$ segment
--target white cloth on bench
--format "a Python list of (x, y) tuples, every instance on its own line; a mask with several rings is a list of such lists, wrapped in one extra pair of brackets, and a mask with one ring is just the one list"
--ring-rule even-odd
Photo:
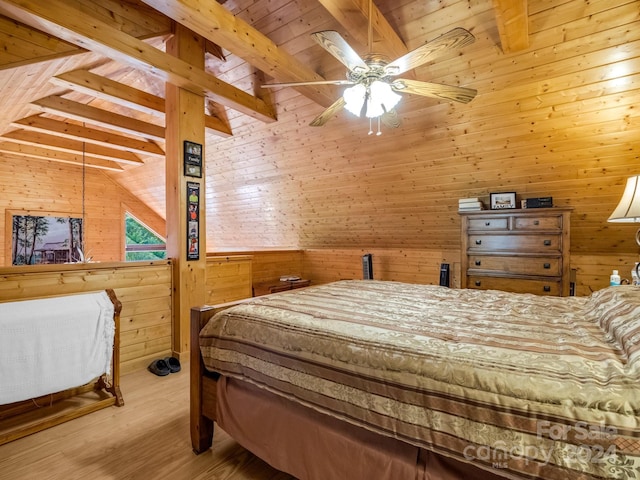
[(106, 292), (101, 292), (5, 303), (0, 303), (0, 404), (6, 404), (50, 394), (86, 384), (103, 374), (110, 372), (115, 331), (114, 306)]

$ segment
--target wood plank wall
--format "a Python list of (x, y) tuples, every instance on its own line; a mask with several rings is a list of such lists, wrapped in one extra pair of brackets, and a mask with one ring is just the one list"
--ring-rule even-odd
[(450, 287), (460, 287), (460, 252), (455, 250), (447, 251), (411, 249), (403, 250), (373, 248), (375, 249), (304, 249), (304, 275), (311, 280), (312, 284), (317, 284), (344, 279), (363, 279), (362, 256), (370, 252), (373, 256), (373, 267), (374, 279), (426, 284), (439, 284), (440, 264), (449, 263), (451, 271), (451, 278)]
[[(28, 211), (34, 214), (56, 212), (62, 216), (72, 214), (81, 215), (83, 210), (83, 167), (42, 160), (26, 162), (22, 159), (3, 156), (0, 162), (0, 212), (5, 213), (0, 223), (0, 265), (11, 265), (10, 249), (11, 231), (7, 232), (5, 218), (8, 212), (21, 212)], [(85, 171), (85, 250), (95, 261), (110, 262), (124, 260), (124, 213), (126, 209), (159, 234), (165, 236), (165, 220), (139, 200), (136, 196), (109, 178), (104, 172), (89, 168)]]
[[(329, 249), (320, 249), (262, 251), (254, 250), (233, 253), (229, 258), (241, 258), (252, 266), (244, 265), (245, 269), (252, 268), (251, 281), (247, 281), (247, 273), (240, 273), (237, 266), (227, 267), (226, 273), (208, 270), (208, 276), (217, 278), (207, 290), (226, 292), (222, 296), (210, 296), (209, 303), (219, 303), (245, 297), (250, 284), (273, 283), (283, 274), (296, 274), (311, 281), (311, 285), (346, 279), (362, 279), (362, 256), (367, 253), (373, 254), (374, 279), (438, 285), (439, 279), (440, 263), (450, 264), (450, 286), (458, 289), (460, 285), (460, 251), (455, 249), (438, 251), (429, 249), (369, 249), (355, 248)], [(640, 256), (634, 254), (600, 255), (572, 254), (571, 261), (577, 296), (584, 296), (608, 286), (610, 272), (615, 269), (619, 270), (622, 278), (630, 279), (631, 268), (640, 260)], [(217, 263), (224, 268), (226, 261)], [(227, 258), (219, 253), (218, 258)]]
[(120, 353), (121, 373), (125, 373), (144, 368), (155, 358), (162, 358), (172, 354), (172, 324), (171, 320), (172, 266), (168, 261), (156, 262), (109, 263), (89, 264), (55, 265), (0, 268), (0, 302), (15, 301), (46, 296), (61, 295), (95, 291), (112, 288), (122, 304), (121, 319)]
[[(572, 251), (584, 255), (637, 254), (632, 226), (608, 224), (606, 220), (621, 196), (627, 176), (640, 173), (638, 109), (639, 102), (640, 14), (637, 0), (586, 2), (582, 0), (529, 0), (529, 49), (506, 54), (500, 50), (491, 2), (376, 2), (410, 49), (458, 25), (472, 30), (477, 42), (416, 70), (416, 78), (477, 88), (479, 96), (466, 105), (406, 95), (397, 109), (403, 123), (396, 131), (384, 128), (381, 137), (367, 136), (368, 122), (342, 112), (320, 129), (307, 125), (323, 109), (287, 87), (273, 93), (278, 105), (278, 123), (264, 126), (252, 121), (234, 128), (234, 137), (207, 139), (207, 205), (216, 216), (208, 221), (207, 242), (213, 249), (266, 248), (287, 245), (305, 249), (379, 248), (444, 250), (459, 248), (460, 219), (457, 213), (457, 198), (479, 196), (487, 203), (490, 192), (515, 191), (520, 198), (552, 196), (556, 205), (574, 207), (571, 232)], [(289, 25), (266, 15), (258, 25), (292, 52), (306, 48), (304, 21), (294, 36)], [(339, 64), (327, 54), (325, 61), (308, 52), (309, 59), (323, 62), (318, 71), (331, 73), (331, 78), (340, 78)], [(255, 8), (236, 6), (240, 17), (257, 22)], [(236, 63), (219, 66), (223, 78), (234, 78)], [(306, 14), (314, 11), (310, 1), (302, 1)], [(280, 2), (293, 9), (294, 2)]]
[(208, 255), (206, 261), (206, 303), (210, 305), (229, 302), (240, 299), (252, 297), (252, 255)]

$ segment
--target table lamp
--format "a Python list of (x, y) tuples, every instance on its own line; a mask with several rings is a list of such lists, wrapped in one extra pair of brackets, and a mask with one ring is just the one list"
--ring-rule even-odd
[[(627, 179), (626, 187), (619, 203), (608, 219), (608, 222), (623, 223), (640, 223), (640, 174)], [(640, 228), (636, 233), (636, 241), (640, 246)]]
[[(619, 203), (609, 218), (607, 222), (622, 223), (636, 223), (640, 222), (640, 175), (627, 178), (627, 183), (621, 199)], [(635, 271), (637, 277), (640, 277), (640, 264), (636, 263)], [(640, 247), (640, 228), (636, 233), (636, 241)]]

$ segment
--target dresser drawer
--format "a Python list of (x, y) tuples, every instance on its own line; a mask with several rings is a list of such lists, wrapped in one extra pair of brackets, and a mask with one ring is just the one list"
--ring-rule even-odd
[(469, 275), (468, 280), (468, 288), (485, 290), (492, 289), (518, 293), (531, 293), (539, 295), (549, 295), (562, 296), (562, 287), (560, 278), (556, 278), (547, 280), (539, 280), (523, 279), (503, 277), (490, 277)]
[(541, 230), (562, 231), (562, 216), (515, 216), (514, 219), (513, 226), (514, 230), (530, 230), (532, 231)]
[(536, 253), (548, 253), (561, 251), (561, 236), (553, 234), (537, 234), (539, 235), (529, 234), (516, 235), (514, 234), (496, 235), (471, 234), (469, 238), (468, 248), (469, 252), (495, 252), (514, 251)]
[(495, 231), (500, 230), (507, 231), (509, 228), (509, 217), (481, 217), (479, 218), (468, 218), (468, 229), (475, 231)]
[(555, 257), (492, 256), (491, 256), (473, 255), (469, 257), (468, 270), (470, 274), (477, 270), (490, 271), (496, 271), (517, 274), (526, 274), (540, 276), (560, 276), (562, 272), (561, 258)]

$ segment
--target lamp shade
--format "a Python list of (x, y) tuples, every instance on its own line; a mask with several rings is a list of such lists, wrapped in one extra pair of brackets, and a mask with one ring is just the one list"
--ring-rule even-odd
[(374, 80), (369, 87), (360, 83), (346, 89), (343, 94), (343, 98), (345, 102), (345, 109), (359, 117), (361, 114), (366, 101), (365, 115), (369, 118), (375, 118), (380, 116), (394, 108), (402, 97), (395, 93), (388, 83), (377, 80)]
[(377, 80), (370, 85), (368, 106), (367, 107), (366, 116), (370, 118), (376, 118), (395, 107), (401, 98), (402, 97), (393, 91), (388, 83)]
[(363, 84), (357, 84), (352, 87), (346, 89), (343, 94), (343, 97), (345, 101), (345, 109), (346, 109), (353, 114), (359, 117), (363, 106), (365, 101), (366, 88)]
[(629, 223), (640, 222), (640, 175), (628, 178), (625, 190), (619, 203), (611, 215), (608, 219), (608, 222)]

